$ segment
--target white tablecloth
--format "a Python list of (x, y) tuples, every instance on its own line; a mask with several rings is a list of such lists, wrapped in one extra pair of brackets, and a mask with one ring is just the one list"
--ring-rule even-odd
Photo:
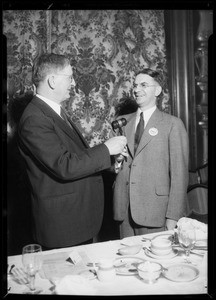
[[(180, 294), (207, 294), (207, 253), (203, 256), (201, 256), (191, 253), (190, 257), (193, 264), (199, 271), (199, 277), (189, 282), (173, 282), (161, 276), (155, 284), (146, 284), (137, 274), (131, 276), (117, 275), (114, 281), (110, 282), (101, 282), (96, 278), (89, 281), (92, 286), (95, 290), (97, 295), (156, 295), (171, 294), (175, 295)], [(75, 247), (65, 248), (48, 251), (43, 252), (45, 262), (47, 258), (52, 259), (51, 253), (54, 257), (53, 264), (51, 262), (47, 266), (55, 268), (49, 272), (55, 271), (57, 276), (61, 276), (61, 262), (66, 259), (73, 250), (77, 251), (83, 258), (83, 266), (85, 267), (87, 261), (93, 262), (97, 262), (102, 259), (115, 259), (120, 257), (118, 254), (118, 249), (124, 247), (123, 243), (128, 244), (149, 243), (140, 241), (146, 237), (151, 238), (159, 233), (132, 237), (122, 240), (116, 240)], [(49, 271), (46, 273), (44, 268), (41, 273), (36, 275), (36, 285), (42, 287), (43, 291), (42, 294), (54, 294), (54, 289), (53, 284), (47, 279)], [(15, 282), (12, 276), (8, 276), (8, 288), (10, 288), (9, 293), (19, 294), (26, 290), (26, 286)], [(184, 256), (179, 250), (179, 255), (171, 259), (166, 259), (158, 261), (165, 267), (178, 263), (184, 263)], [(16, 256), (8, 256), (8, 262), (10, 267), (13, 263), (17, 268), (22, 267), (22, 258), (21, 254)], [(142, 249), (139, 253), (133, 256), (142, 258), (151, 261), (155, 261), (155, 259), (148, 257)], [(72, 273), (76, 275), (76, 269), (75, 267)], [(172, 233), (170, 230), (165, 233)], [(62, 275), (64, 275), (65, 270), (64, 268)], [(58, 265), (58, 258), (59, 260), (59, 268)]]

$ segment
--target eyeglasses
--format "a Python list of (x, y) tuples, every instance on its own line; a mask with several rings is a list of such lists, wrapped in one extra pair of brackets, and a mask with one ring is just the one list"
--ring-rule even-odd
[(62, 73), (57, 73), (56, 75), (66, 76), (69, 77), (70, 81), (74, 80), (73, 79), (72, 75), (70, 75)]
[[(157, 86), (155, 85), (149, 85), (144, 83), (140, 85), (142, 86), (141, 87), (145, 89), (146, 89), (150, 87)], [(133, 88), (135, 88), (139, 85), (133, 85)]]

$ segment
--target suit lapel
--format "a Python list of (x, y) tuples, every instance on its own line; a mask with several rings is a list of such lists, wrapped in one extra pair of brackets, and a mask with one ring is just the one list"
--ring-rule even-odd
[(89, 148), (89, 146), (85, 139), (84, 138), (82, 134), (76, 125), (69, 119), (68, 120), (74, 130), (82, 141), (87, 148)]
[(56, 123), (70, 138), (75, 139), (85, 145), (85, 147), (89, 148), (89, 146), (82, 135), (79, 130), (72, 121), (69, 120), (70, 123), (72, 127), (71, 129), (70, 127), (59, 115), (42, 100), (39, 98), (35, 96), (32, 100), (31, 102), (40, 109), (42, 110), (45, 115), (53, 119), (54, 123)]
[[(152, 139), (153, 139), (155, 135), (154, 133), (158, 131), (159, 131), (158, 124), (158, 123), (162, 118), (162, 113), (158, 110), (160, 109), (156, 109), (150, 118), (145, 129), (139, 144), (136, 152), (136, 156)], [(153, 135), (152, 133), (153, 131)]]

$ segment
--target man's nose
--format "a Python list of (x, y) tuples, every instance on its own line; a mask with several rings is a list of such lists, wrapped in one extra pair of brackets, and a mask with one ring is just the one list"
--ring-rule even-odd
[(140, 88), (139, 87), (135, 87), (133, 91), (134, 91), (134, 95), (135, 94), (140, 91)]
[(133, 92), (136, 92), (140, 90), (139, 86), (135, 86), (133, 90), (135, 91)]

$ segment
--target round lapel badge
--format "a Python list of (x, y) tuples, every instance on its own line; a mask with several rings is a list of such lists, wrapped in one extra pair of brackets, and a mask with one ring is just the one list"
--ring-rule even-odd
[(149, 129), (149, 134), (152, 136), (154, 136), (158, 134), (158, 129), (154, 127), (153, 127)]

